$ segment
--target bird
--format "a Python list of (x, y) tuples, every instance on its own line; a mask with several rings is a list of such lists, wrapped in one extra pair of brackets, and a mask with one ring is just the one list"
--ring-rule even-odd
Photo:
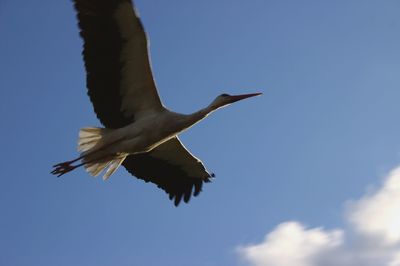
[(134, 3), (130, 0), (73, 0), (83, 45), (83, 59), (86, 71), (86, 82), (87, 92), (97, 117), (105, 127), (88, 127), (80, 129), (77, 148), (80, 156), (75, 159), (53, 165), (52, 174), (61, 176), (79, 167), (83, 166), (90, 175), (97, 176), (104, 172), (102, 179), (106, 180), (122, 165), (132, 175), (144, 181), (153, 183), (166, 192), (176, 207), (183, 200), (187, 204), (192, 196), (197, 196), (201, 192), (203, 184), (210, 182), (214, 175), (208, 171), (200, 160), (187, 150), (177, 136), (220, 108), (241, 100), (263, 94), (255, 93), (238, 95), (220, 94), (206, 107), (189, 114), (176, 113), (164, 106), (160, 99), (152, 72), (148, 39)]

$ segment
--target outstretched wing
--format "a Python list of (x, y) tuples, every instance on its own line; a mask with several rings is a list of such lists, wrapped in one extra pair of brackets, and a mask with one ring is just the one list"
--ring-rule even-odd
[(87, 80), (88, 94), (92, 102), (98, 118), (107, 128), (119, 128), (131, 123), (137, 118), (150, 112), (162, 111), (163, 107), (154, 82), (151, 69), (146, 35), (141, 22), (130, 0), (74, 0), (80, 30), (80, 34), (84, 41), (83, 56), (87, 74)]
[[(130, 0), (74, 0), (76, 10), (84, 46), (83, 54), (87, 75), (88, 94), (91, 100), (98, 118), (107, 128), (119, 128), (134, 122), (138, 117), (155, 112), (162, 112), (164, 108), (159, 97), (152, 74), (149, 56), (147, 39), (141, 22)], [(169, 194), (170, 198), (177, 206), (182, 199), (187, 203), (192, 195), (196, 196), (201, 192), (203, 182), (209, 182), (211, 176), (200, 161), (186, 150), (176, 137), (148, 153), (128, 156), (123, 164), (130, 173), (145, 181), (154, 183)]]
[(159, 146), (150, 152), (143, 154), (131, 155), (126, 158), (123, 165), (130, 173), (146, 182), (152, 182), (167, 193), (176, 206), (179, 204), (182, 198), (187, 203), (190, 199), (191, 195), (196, 196), (200, 193), (204, 182), (210, 182), (210, 178), (215, 176), (208, 172), (200, 160), (192, 155), (183, 145), (177, 137), (175, 137)]

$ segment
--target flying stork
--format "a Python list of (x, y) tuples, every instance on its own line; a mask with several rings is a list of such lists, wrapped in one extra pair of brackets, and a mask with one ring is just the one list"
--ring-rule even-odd
[(96, 176), (104, 172), (103, 179), (109, 178), (122, 163), (129, 173), (146, 182), (152, 182), (167, 193), (176, 206), (183, 200), (186, 204), (192, 195), (197, 196), (201, 191), (203, 182), (209, 182), (214, 175), (206, 170), (201, 161), (190, 153), (179, 140), (178, 135), (218, 109), (234, 102), (262, 94), (258, 93), (238, 95), (221, 94), (205, 108), (191, 114), (181, 114), (170, 111), (161, 103), (151, 71), (147, 38), (141, 22), (131, 0), (74, 0), (81, 36), (84, 42), (83, 57), (87, 74), (87, 82), (88, 94), (98, 118), (106, 128), (89, 127), (80, 129), (78, 144), (79, 158), (54, 165), (52, 174), (60, 176), (83, 165), (92, 176)]

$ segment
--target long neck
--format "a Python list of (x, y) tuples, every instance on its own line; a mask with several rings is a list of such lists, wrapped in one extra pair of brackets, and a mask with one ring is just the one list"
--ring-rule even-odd
[(185, 124), (186, 124), (186, 128), (188, 128), (197, 123), (206, 117), (211, 113), (217, 109), (216, 107), (211, 104), (210, 105), (206, 107), (201, 109), (198, 111), (188, 115), (186, 115)]

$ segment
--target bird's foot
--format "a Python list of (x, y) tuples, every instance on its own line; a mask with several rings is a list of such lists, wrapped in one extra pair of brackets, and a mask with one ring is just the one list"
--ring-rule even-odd
[(57, 177), (59, 177), (75, 169), (78, 166), (74, 166), (71, 164), (75, 161), (69, 161), (61, 163), (60, 163), (53, 166), (54, 170), (51, 172), (53, 175), (57, 175)]

